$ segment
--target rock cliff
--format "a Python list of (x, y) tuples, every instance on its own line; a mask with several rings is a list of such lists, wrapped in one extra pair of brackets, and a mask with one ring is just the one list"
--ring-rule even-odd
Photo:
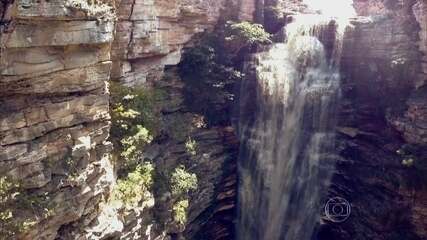
[(3, 220), (2, 229), (7, 230), (12, 221), (21, 226), (22, 234), (15, 236), (2, 234), (2, 239), (54, 239), (60, 226), (83, 218), (89, 223), (95, 218), (98, 204), (108, 193), (114, 178), (108, 156), (111, 146), (106, 140), (109, 134), (109, 108), (105, 82), (109, 80), (111, 66), (110, 55), (110, 45), (113, 39), (114, 25), (111, 21), (98, 22), (95, 18), (87, 17), (84, 12), (66, 7), (67, 1), (2, 1), (0, 103), (0, 142), (1, 176), (7, 176), (8, 181), (17, 182), (20, 186), (18, 196), (29, 201), (28, 205), (20, 202), (15, 205), (11, 213), (12, 219)]
[[(234, 131), (229, 125), (193, 129), (189, 135), (199, 144), (199, 152), (193, 157), (186, 152), (185, 140), (161, 136), (146, 149), (145, 156), (158, 164), (155, 170), (159, 176), (181, 164), (188, 166), (199, 178), (199, 189), (191, 195), (187, 228), (183, 229), (171, 223), (171, 200), (161, 187), (154, 192), (155, 203), (138, 215), (121, 215), (107, 204), (117, 178), (111, 158), (112, 145), (108, 140), (110, 129), (110, 118), (108, 81), (112, 80), (128, 86), (139, 86), (166, 91), (166, 97), (159, 104), (163, 133), (167, 134), (178, 118), (190, 122), (199, 115), (190, 111), (183, 101), (183, 82), (172, 69), (164, 72), (164, 67), (180, 63), (182, 50), (200, 33), (214, 28), (224, 9), (234, 6), (239, 19), (262, 21), (272, 33), (285, 24), (288, 16), (304, 9), (299, 0), (234, 1), (219, 0), (92, 0), (0, 0), (0, 204), (6, 204), (10, 210), (0, 209), (0, 239), (150, 239), (163, 239), (185, 237), (192, 239), (232, 239), (237, 178), (235, 157), (237, 146)], [(347, 198), (353, 205), (353, 217), (341, 225), (325, 222), (319, 229), (319, 239), (427, 239), (427, 191), (421, 187), (424, 166), (427, 140), (427, 1), (421, 0), (353, 0), (358, 14), (367, 18), (353, 20), (354, 28), (346, 34), (342, 63), (343, 85), (338, 144), (341, 156), (330, 193)], [(287, 9), (277, 16), (277, 6)]]
[(220, 15), (226, 1), (205, 0), (201, 1), (190, 0), (184, 1), (172, 0), (143, 1), (133, 0), (123, 0), (118, 3), (118, 21), (116, 27), (116, 37), (112, 49), (112, 57), (114, 62), (112, 76), (113, 79), (119, 79), (123, 84), (130, 85), (141, 85), (151, 81), (159, 80), (162, 76), (164, 66), (169, 65), (175, 65), (179, 63), (182, 49), (187, 42), (196, 34), (213, 28)]
[(343, 224), (328, 223), (321, 227), (320, 235), (322, 239), (426, 239), (425, 210), (427, 206), (426, 201), (425, 175), (426, 123), (426, 99), (425, 49), (427, 45), (425, 28), (427, 12), (425, 7), (426, 1), (414, 1), (354, 1), (356, 10), (361, 17), (353, 22), (354, 27), (345, 35), (342, 65), (342, 81), (343, 99), (341, 104), (338, 131), (340, 135), (337, 143), (342, 159), (338, 160), (337, 168), (330, 194), (342, 196), (349, 200), (353, 207), (352, 217)]
[[(164, 66), (177, 64), (180, 60), (181, 50), (195, 34), (214, 28), (226, 1), (168, 1), (164, 0), (150, 1), (136, 0), (104, 1), (54, 0), (48, 1), (18, 0), (14, 1), (1, 1), (1, 22), (0, 109), (0, 158), (2, 183), (19, 185), (12, 194), (17, 194), (26, 200), (31, 199), (27, 210), (18, 202), (10, 207), (13, 221), (8, 216), (10, 212), (2, 212), (2, 229), (8, 227), (15, 229), (0, 238), (6, 239), (102, 239), (113, 236), (126, 236), (126, 231), (133, 232), (132, 221), (121, 220), (113, 210), (103, 209), (117, 178), (109, 156), (113, 146), (108, 141), (110, 125), (108, 80), (112, 79), (127, 85), (149, 86), (162, 79)], [(224, 166), (227, 153), (221, 153), (226, 130), (214, 129), (194, 135), (196, 139), (201, 138), (201, 144), (218, 145), (214, 153), (218, 161), (203, 160), (196, 166), (201, 187), (191, 211), (190, 219), (205, 223), (216, 212), (228, 209), (211, 203), (226, 198), (228, 193), (217, 189), (219, 185), (235, 187), (235, 177), (227, 180)], [(182, 148), (182, 143), (163, 144), (162, 148)], [(193, 225), (188, 231), (194, 236), (202, 225)], [(173, 156), (163, 161), (175, 161)], [(219, 171), (210, 172), (212, 167)], [(202, 213), (207, 216), (199, 219)]]

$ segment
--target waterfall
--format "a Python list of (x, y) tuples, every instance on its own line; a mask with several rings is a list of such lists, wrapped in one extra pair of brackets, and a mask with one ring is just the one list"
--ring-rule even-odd
[(285, 43), (276, 43), (267, 51), (255, 54), (252, 59), (253, 66), (248, 68), (253, 81), (246, 79), (241, 88), (241, 117), (239, 129), (242, 145), (239, 160), (240, 183), (239, 198), (239, 210), (237, 233), (239, 240), (310, 240), (320, 220), (329, 182), (334, 169), (333, 161), (335, 116), (336, 108), (340, 93), (340, 85), (339, 62), (345, 23), (324, 15), (299, 15), (294, 17), (294, 21), (286, 26), (284, 30), (286, 37)]

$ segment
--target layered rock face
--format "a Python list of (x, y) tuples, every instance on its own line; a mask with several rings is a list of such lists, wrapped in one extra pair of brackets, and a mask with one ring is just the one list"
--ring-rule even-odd
[[(0, 91), (0, 152), (1, 176), (7, 176), (10, 180), (21, 184), (20, 195), (46, 202), (45, 214), (36, 214), (38, 208), (43, 207), (37, 202), (31, 202), (32, 211), (17, 203), (13, 212), (13, 219), (26, 222), (31, 225), (25, 233), (18, 236), (19, 239), (54, 239), (60, 226), (84, 218), (87, 224), (81, 227), (84, 232), (96, 216), (98, 202), (107, 195), (114, 179), (108, 156), (111, 146), (106, 140), (109, 134), (109, 103), (105, 82), (109, 80), (111, 66), (110, 55), (110, 45), (113, 39), (114, 24), (110, 21), (99, 22), (86, 16), (84, 12), (67, 8), (65, 1), (18, 1), (14, 3), (2, 1), (4, 22), (10, 23), (2, 26), (1, 40)], [(2, 236), (2, 239), (13, 239), (13, 236)]]
[[(337, 164), (337, 169), (330, 191), (330, 196), (342, 196), (352, 204), (352, 216), (342, 224), (326, 223), (320, 227), (319, 239), (426, 239), (425, 222), (427, 203), (424, 177), (425, 170), (426, 128), (426, 114), (425, 107), (427, 100), (425, 82), (426, 78), (424, 65), (427, 42), (425, 36), (425, 19), (427, 15), (424, 1), (354, 1), (356, 10), (361, 17), (353, 22), (354, 28), (348, 30), (345, 37), (342, 64), (342, 84), (343, 98), (340, 109), (337, 146), (341, 157)], [(406, 161), (414, 161), (413, 166)]]
[[(141, 0), (113, 2), (92, 2), (69, 0), (33, 1), (20, 0), (15, 2), (1, 1), (1, 7), (0, 124), (0, 175), (20, 184), (21, 195), (43, 200), (50, 208), (41, 203), (36, 211), (18, 210), (18, 203), (12, 217), (23, 221), (29, 226), (20, 235), (0, 237), (7, 239), (102, 239), (110, 237), (125, 238), (135, 236), (135, 225), (147, 220), (147, 226), (151, 224), (149, 214), (136, 219), (118, 221), (117, 213), (103, 208), (115, 182), (114, 170), (109, 157), (111, 145), (107, 140), (109, 133), (109, 98), (106, 83), (112, 78), (128, 85), (158, 85), (158, 81), (162, 79), (164, 66), (178, 64), (183, 46), (196, 34), (213, 27), (220, 16), (225, 1), (168, 1), (164, 0), (148, 1)], [(211, 218), (220, 221), (230, 221), (215, 214), (234, 209), (234, 205), (227, 203), (227, 199), (233, 199), (236, 180), (232, 163), (226, 167), (232, 153), (223, 146), (230, 143), (233, 134), (225, 129), (212, 129), (194, 134), (204, 152), (196, 169), (199, 176), (200, 188), (190, 208), (190, 223), (186, 235), (190, 237), (200, 235), (201, 229), (217, 239), (228, 239), (233, 230), (223, 230), (233, 225), (229, 222), (225, 228), (207, 229), (203, 227)], [(176, 164), (181, 153), (177, 151), (152, 160)], [(161, 145), (165, 152), (169, 148), (184, 148), (183, 142)], [(160, 164), (159, 171), (169, 168)], [(140, 225), (139, 230), (148, 230)], [(181, 234), (182, 230), (172, 231)]]
[[(191, 157), (185, 151), (185, 140), (161, 139), (146, 149), (146, 155), (158, 164), (156, 170), (159, 174), (169, 171), (179, 164), (193, 165), (191, 169), (199, 176), (199, 190), (192, 195), (189, 208), (188, 224), (185, 230), (171, 224), (171, 201), (161, 189), (155, 192), (156, 203), (153, 208), (139, 216), (120, 216), (104, 208), (102, 202), (107, 199), (116, 179), (108, 156), (112, 146), (107, 140), (109, 132), (109, 103), (106, 82), (111, 79), (130, 86), (143, 86), (160, 88), (168, 92), (168, 99), (162, 103), (163, 122), (165, 131), (176, 123), (174, 119), (183, 117), (189, 121), (197, 114), (190, 113), (183, 102), (182, 81), (175, 75), (163, 77), (165, 65), (176, 65), (180, 61), (181, 49), (199, 33), (214, 27), (227, 1), (203, 0), (125, 0), (114, 2), (98, 2), (98, 9), (77, 0), (54, 0), (46, 1), (24, 0), (8, 1), (2, 0), (0, 6), (0, 177), (7, 176), (8, 181), (19, 183), (20, 195), (31, 200), (28, 208), (14, 207), (13, 218), (26, 223), (25, 233), (0, 239), (124, 239), (134, 237), (151, 238), (232, 239), (236, 181), (235, 157), (237, 145), (233, 130), (225, 126), (197, 129), (190, 134), (199, 143), (199, 153)], [(427, 239), (427, 191), (415, 186), (420, 171), (402, 164), (403, 160), (425, 161), (427, 117), (426, 101), (427, 55), (427, 3), (422, 0), (395, 1), (355, 0), (355, 6), (360, 16), (371, 16), (372, 20), (354, 21), (354, 28), (346, 36), (342, 69), (344, 77), (338, 143), (341, 157), (330, 194), (343, 196), (353, 204), (353, 216), (343, 224), (326, 223), (319, 228), (318, 239)], [(234, 3), (241, 6), (239, 15), (241, 19), (251, 20), (258, 4), (262, 5), (264, 1), (241, 0)], [(291, 11), (301, 11), (301, 1), (266, 1), (288, 6)], [(160, 218), (166, 226), (156, 225), (152, 235), (150, 229)], [(402, 154), (395, 152), (407, 145), (411, 148)]]
[[(161, 126), (164, 135), (146, 149), (145, 154), (156, 163), (156, 175), (154, 191), (155, 203), (152, 213), (161, 230), (168, 236), (183, 237), (187, 239), (233, 239), (237, 181), (236, 161), (238, 148), (238, 142), (233, 129), (229, 126), (207, 126), (205, 117), (191, 111), (184, 101), (184, 89), (185, 85), (174, 69), (166, 71), (166, 76), (160, 81), (155, 83), (154, 87), (167, 93), (161, 104)], [(198, 179), (198, 189), (190, 195), (190, 204), (188, 210), (187, 222), (185, 228), (174, 223), (171, 209), (175, 200), (162, 184), (168, 183), (168, 176), (178, 165), (183, 165), (190, 171), (196, 174)], [(189, 153), (186, 147), (188, 137), (195, 141), (197, 146), (194, 153)]]
[(190, 166), (191, 171), (198, 176), (199, 183), (198, 190), (191, 196), (189, 209), (188, 222), (185, 229), (173, 222), (172, 209), (175, 200), (170, 197), (166, 187), (153, 187), (155, 204), (138, 217), (130, 216), (124, 217), (124, 232), (140, 235), (150, 231), (150, 237), (175, 238), (185, 237), (189, 239), (232, 239), (236, 181), (235, 147), (227, 147), (233, 140), (233, 132), (222, 127), (188, 131), (189, 136), (196, 141), (199, 149), (196, 156), (189, 156), (185, 149), (185, 139), (176, 139), (172, 131), (184, 131), (196, 116), (188, 110), (184, 103), (183, 83), (174, 70), (168, 71), (165, 76), (164, 67), (180, 63), (182, 49), (198, 34), (214, 28), (226, 6), (237, 6), (239, 2), (220, 0), (222, 1), (205, 0), (172, 1), (160, 0), (156, 1), (124, 0), (118, 3), (118, 20), (116, 24), (116, 33), (111, 52), (113, 61), (112, 80), (127, 86), (157, 89), (167, 93), (166, 99), (158, 103), (162, 116), (159, 125), (165, 135), (148, 147), (144, 153), (156, 166), (156, 178), (154, 185), (165, 183), (173, 169), (180, 165)]
[(393, 124), (403, 135), (406, 141), (413, 144), (427, 145), (427, 132), (426, 128), (427, 118), (427, 111), (425, 105), (425, 100), (427, 97), (426, 93), (427, 93), (426, 87), (427, 81), (427, 3), (424, 1), (415, 1), (412, 6), (412, 12), (419, 26), (418, 33), (418, 38), (416, 38), (417, 46), (421, 54), (419, 60), (420, 68), (417, 72), (417, 76), (414, 77), (415, 81), (414, 83), (416, 90), (412, 92), (410, 97), (407, 101), (408, 108), (403, 115), (392, 120)]
[(198, 1), (194, 0), (181, 1), (175, 0), (153, 0), (149, 1), (135, 0), (122, 0), (118, 5), (118, 21), (116, 27), (116, 37), (113, 45), (112, 54), (114, 65), (112, 75), (112, 79), (119, 79), (123, 84), (131, 86), (141, 85), (147, 82), (158, 80), (162, 77), (164, 65), (175, 65), (180, 62), (182, 48), (196, 34), (213, 28), (220, 15), (222, 9), (226, 1), (224, 0), (217, 1), (213, 0)]

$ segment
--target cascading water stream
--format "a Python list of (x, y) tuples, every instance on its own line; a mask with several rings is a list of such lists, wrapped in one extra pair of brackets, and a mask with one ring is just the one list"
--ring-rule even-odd
[[(328, 185), (335, 165), (330, 156), (333, 154), (334, 142), (335, 111), (340, 92), (339, 60), (341, 56), (342, 40), (345, 24), (324, 15), (300, 15), (294, 17), (294, 21), (285, 27), (286, 39), (285, 43), (276, 43), (268, 51), (256, 54), (252, 60), (257, 64), (252, 70), (256, 82), (248, 80), (243, 84), (241, 94), (241, 116), (240, 131), (242, 146), (239, 163), (241, 180), (239, 196), (239, 216), (237, 230), (239, 240), (310, 240), (322, 213), (321, 201), (326, 195)], [(330, 39), (332, 35), (333, 48), (325, 49), (325, 36)]]

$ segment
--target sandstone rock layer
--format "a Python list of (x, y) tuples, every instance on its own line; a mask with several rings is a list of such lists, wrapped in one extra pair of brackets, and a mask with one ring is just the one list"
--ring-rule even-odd
[[(85, 13), (72, 11), (65, 6), (66, 1), (16, 1), (5, 13), (11, 21), (7, 28), (2, 28), (1, 39), (0, 92), (0, 163), (1, 167), (0, 175), (5, 175), (22, 184), (24, 193), (34, 198), (45, 194), (54, 205), (46, 218), (30, 212), (23, 212), (22, 221), (34, 221), (30, 229), (16, 238), (21, 239), (55, 239), (60, 226), (87, 217), (87, 225), (80, 226), (83, 232), (90, 228), (91, 222), (97, 215), (98, 204), (109, 192), (114, 179), (108, 154), (112, 146), (106, 141), (109, 134), (109, 103), (106, 84), (110, 77), (111, 64), (110, 57), (110, 45), (113, 38), (114, 25), (112, 21), (101, 22), (85, 17)], [(16, 206), (17, 210), (23, 206)]]

